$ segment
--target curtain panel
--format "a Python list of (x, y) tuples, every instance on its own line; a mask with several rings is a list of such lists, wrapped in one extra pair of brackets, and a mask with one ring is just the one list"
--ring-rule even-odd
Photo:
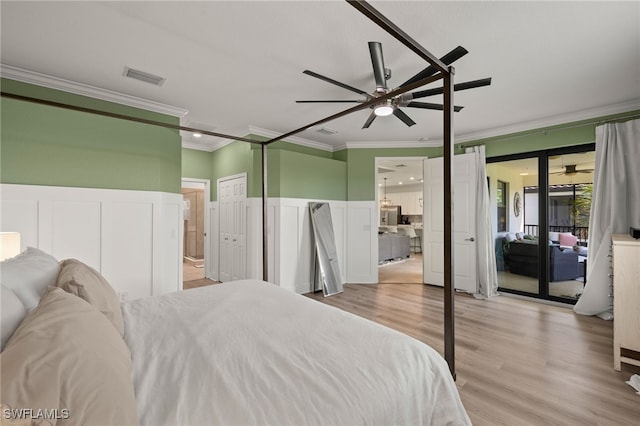
[(587, 315), (597, 315), (606, 319), (613, 319), (613, 306), (611, 282), (611, 235), (617, 233), (624, 234), (629, 232), (629, 226), (640, 227), (640, 119), (620, 123), (609, 123), (596, 127), (596, 159), (591, 210), (590, 215), (589, 248), (587, 260), (587, 274), (588, 280), (583, 293), (574, 307), (576, 313)]

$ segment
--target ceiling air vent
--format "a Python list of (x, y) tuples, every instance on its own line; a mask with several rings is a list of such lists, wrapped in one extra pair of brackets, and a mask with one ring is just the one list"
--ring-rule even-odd
[(158, 86), (162, 86), (165, 80), (165, 78), (158, 76), (142, 71), (131, 68), (125, 66), (123, 75), (127, 77), (148, 83)]
[(325, 127), (324, 127), (316, 130), (316, 132), (326, 135), (332, 135), (337, 133), (337, 131), (335, 130), (329, 129)]

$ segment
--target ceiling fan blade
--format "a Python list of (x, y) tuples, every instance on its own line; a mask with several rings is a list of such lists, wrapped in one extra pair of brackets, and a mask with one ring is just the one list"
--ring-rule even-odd
[[(486, 78), (455, 84), (454, 85), (454, 91), (466, 90), (468, 89), (480, 87), (487, 86), (491, 84), (491, 78)], [(416, 99), (430, 96), (442, 94), (444, 90), (442, 87), (439, 87), (410, 93), (412, 99)]]
[(375, 113), (373, 112), (372, 111), (370, 115), (364, 124), (362, 128), (364, 129), (369, 127), (375, 119), (377, 117)]
[[(445, 64), (448, 65), (452, 63), (468, 53), (468, 52), (464, 47), (458, 46), (448, 53), (443, 56), (440, 60)], [(435, 74), (437, 71), (434, 67), (428, 66), (420, 72), (405, 82), (400, 87), (413, 83), (417, 81)]]
[(297, 100), (294, 102), (299, 103), (361, 103), (365, 101), (360, 100)]
[(364, 91), (343, 83), (337, 81), (309, 70), (304, 70), (303, 73), (319, 79), (324, 81), (338, 86), (356, 93), (366, 96), (368, 96), (367, 92)]
[(368, 42), (376, 86), (379, 89), (387, 89), (385, 74), (385, 70), (382, 50), (381, 43), (377, 42)]
[[(420, 102), (412, 102), (414, 101), (410, 102), (405, 106), (409, 107), (425, 109), (438, 110), (444, 110), (444, 106), (441, 104), (430, 103)], [(465, 107), (459, 106), (454, 106), (454, 112), (458, 112), (464, 108)]]
[(406, 125), (410, 127), (416, 124), (410, 117), (401, 110), (399, 108), (395, 108), (393, 112), (393, 114), (406, 124)]

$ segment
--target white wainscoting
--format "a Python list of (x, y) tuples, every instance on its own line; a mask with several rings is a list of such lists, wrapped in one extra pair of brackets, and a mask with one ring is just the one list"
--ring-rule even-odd
[(270, 204), (274, 206), (274, 250), (269, 253), (269, 257), (274, 257), (275, 268), (273, 272), (274, 282), (280, 286), (298, 293), (306, 293), (312, 290), (313, 286), (314, 256), (312, 225), (309, 210), (309, 202), (326, 202), (330, 204), (338, 260), (341, 270), (342, 281), (346, 283), (347, 255), (346, 228), (347, 224), (347, 203), (343, 201), (334, 201), (285, 198), (269, 199)]
[(182, 289), (182, 195), (158, 192), (27, 185), (1, 184), (0, 231), (20, 231), (22, 249), (32, 246), (49, 253), (58, 259), (76, 258), (101, 272), (118, 293), (126, 293), (128, 299), (132, 299), (175, 291)]
[(378, 258), (377, 219), (377, 205), (375, 201), (350, 201), (348, 205), (347, 239), (348, 243), (348, 263), (347, 278), (349, 283), (364, 283), (369, 284), (378, 282), (378, 266), (377, 262)]

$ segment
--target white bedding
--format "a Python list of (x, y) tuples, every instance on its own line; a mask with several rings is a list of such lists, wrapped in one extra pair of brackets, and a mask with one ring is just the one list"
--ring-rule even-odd
[(438, 353), (423, 343), (383, 326), (260, 281), (244, 280), (127, 302), (122, 305), (125, 323), (125, 339), (132, 353), (135, 389), (141, 425), (325, 425), (394, 424), (465, 425), (470, 423), (446, 364)]

